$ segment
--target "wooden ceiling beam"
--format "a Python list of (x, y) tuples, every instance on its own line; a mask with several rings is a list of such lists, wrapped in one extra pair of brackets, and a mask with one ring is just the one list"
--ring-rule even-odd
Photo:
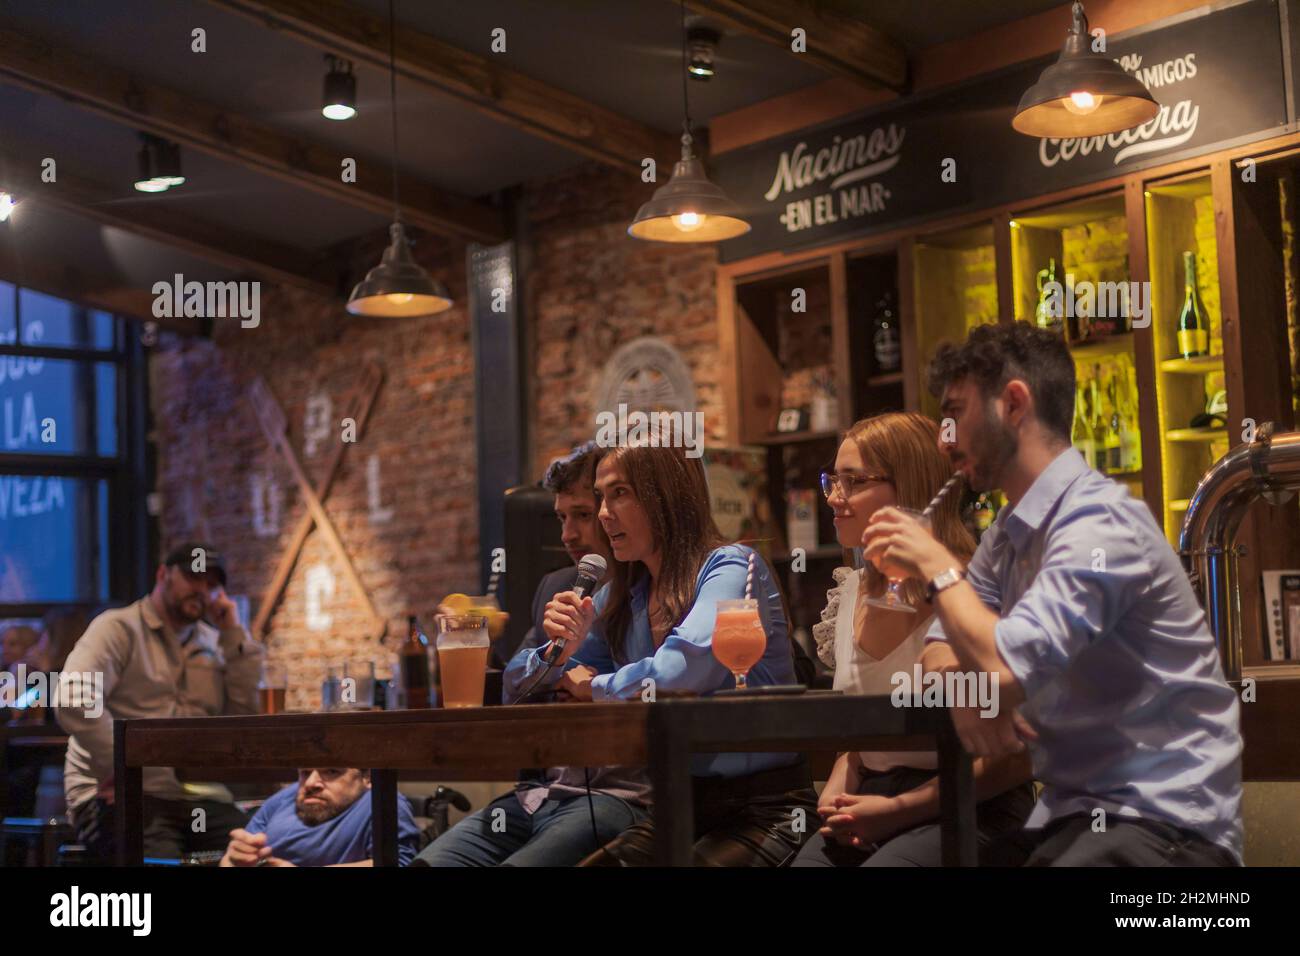
[[(769, 42), (833, 74), (847, 77), (872, 88), (881, 88), (902, 94), (908, 89), (908, 62), (904, 48), (882, 31), (858, 19), (838, 13), (822, 0), (686, 0), (687, 6), (696, 12), (725, 26)], [(797, 27), (805, 29), (807, 45), (806, 53), (792, 53), (792, 31)]]
[(184, 317), (157, 319), (153, 314), (154, 295), (147, 290), (131, 288), (106, 277), (91, 275), (75, 264), (51, 262), (47, 257), (34, 258), (21, 255), (14, 242), (0, 241), (0, 280), (22, 287), (143, 322), (154, 322), (160, 327), (188, 335), (197, 335), (200, 331), (198, 320)]
[(29, 203), (54, 206), (162, 244), (240, 274), (246, 274), (304, 289), (325, 297), (335, 297), (338, 291), (328, 275), (329, 271), (317, 257), (281, 243), (249, 235), (178, 212), (158, 196), (135, 195), (124, 197), (119, 190), (76, 176), (61, 168), (54, 183), (41, 182), (39, 160), (16, 156), (0, 149), (0, 187)]
[[(675, 159), (681, 147), (677, 138), (509, 68), (488, 57), (469, 52), (430, 35), (399, 25), (394, 52), (398, 73), (458, 99), (496, 119), (624, 171), (639, 173), (643, 158)], [(238, 13), (316, 47), (387, 71), (390, 63), (387, 20), (335, 0), (207, 0), (218, 7)]]
[[(0, 79), (40, 93), (54, 95), (114, 121), (164, 137), (385, 217), (392, 216), (391, 177), (387, 161), (357, 157), (357, 182), (344, 183), (341, 176), (343, 155), (336, 149), (312, 143), (161, 85), (141, 79), (60, 44), (10, 29), (0, 29)], [(490, 206), (450, 195), (426, 183), (404, 177), (401, 183), (403, 217), (407, 222), (438, 233), (486, 243), (501, 242), (505, 234), (499, 213)]]

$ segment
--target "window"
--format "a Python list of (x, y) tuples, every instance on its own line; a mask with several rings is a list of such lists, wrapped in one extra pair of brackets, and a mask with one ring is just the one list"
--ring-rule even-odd
[(39, 614), (59, 604), (99, 605), (131, 599), (141, 582), (141, 569), (131, 565), (144, 552), (148, 526), (142, 517), (144, 485), (132, 443), (143, 424), (130, 412), (143, 385), (141, 348), (132, 327), (121, 317), (0, 281), (0, 618)]

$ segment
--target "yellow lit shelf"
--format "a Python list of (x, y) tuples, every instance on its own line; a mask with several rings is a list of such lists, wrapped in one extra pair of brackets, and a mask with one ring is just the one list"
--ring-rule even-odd
[(1205, 428), (1188, 428), (1171, 429), (1164, 434), (1167, 441), (1183, 443), (1210, 442), (1227, 439), (1227, 431), (1225, 427)]
[(1180, 374), (1207, 374), (1224, 371), (1224, 360), (1222, 355), (1214, 355), (1212, 356), (1200, 356), (1192, 358), (1184, 358), (1180, 357), (1161, 361), (1159, 367), (1164, 372)]
[(1133, 335), (1130, 331), (1097, 338), (1068, 343), (1069, 349), (1073, 358), (1077, 361), (1126, 353), (1131, 353), (1133, 349)]
[(1181, 498), (1179, 499), (1173, 499), (1168, 502), (1168, 509), (1173, 512), (1186, 512), (1190, 506), (1191, 498)]

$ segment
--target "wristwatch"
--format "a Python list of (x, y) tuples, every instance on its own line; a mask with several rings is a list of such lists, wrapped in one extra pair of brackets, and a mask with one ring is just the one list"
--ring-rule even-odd
[(926, 600), (932, 602), (938, 593), (956, 584), (965, 577), (965, 572), (957, 568), (948, 568), (938, 574), (927, 583), (925, 590)]

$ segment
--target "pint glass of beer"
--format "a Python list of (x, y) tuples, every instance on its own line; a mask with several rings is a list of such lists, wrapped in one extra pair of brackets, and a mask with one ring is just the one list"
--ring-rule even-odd
[(441, 706), (448, 708), (476, 707), (483, 704), (489, 641), (487, 617), (479, 614), (459, 614), (455, 615), (440, 615), (437, 619), (438, 632), (437, 649), (441, 688)]

